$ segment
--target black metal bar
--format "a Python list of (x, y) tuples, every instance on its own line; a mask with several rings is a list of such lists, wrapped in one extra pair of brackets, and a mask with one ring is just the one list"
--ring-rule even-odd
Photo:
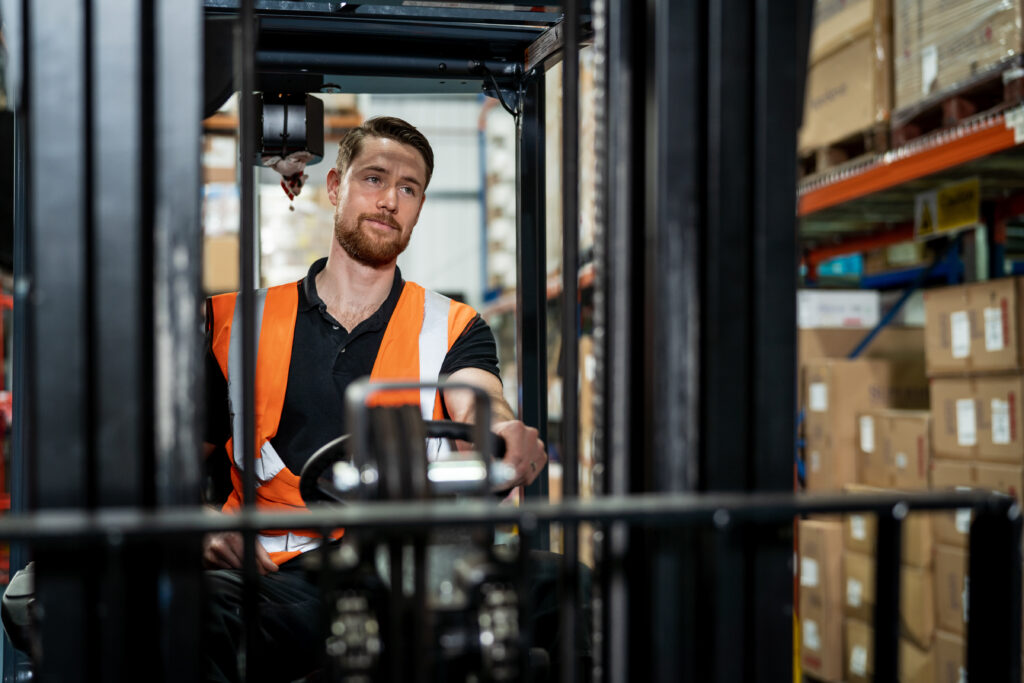
[[(256, 357), (255, 289), (257, 285), (255, 267), (255, 195), (253, 159), (256, 133), (254, 100), (255, 78), (255, 30), (254, 0), (241, 0), (238, 28), (236, 62), (238, 90), (240, 160), (239, 165), (240, 204), (239, 289), (241, 319), (234, 322), (235, 329), (242, 333), (241, 358), (242, 377), (231, 378), (235, 382), (241, 382), (242, 405), (236, 408), (236, 419), (242, 419), (241, 441), (232, 445), (236, 453), (241, 449), (243, 460), (243, 508), (250, 511), (256, 509), (255, 451), (257, 438), (254, 411), (254, 396)], [(252, 529), (244, 535), (243, 556), (243, 613), (245, 617), (245, 681), (257, 680), (259, 675), (260, 638), (258, 593), (260, 580), (256, 566), (256, 534)]]
[[(164, 509), (193, 504), (200, 489), (200, 396), (203, 340), (201, 319), (202, 225), (200, 207), (203, 94), (203, 12), (198, 3), (182, 3), (177, 0), (141, 0), (143, 65), (141, 110), (143, 179), (152, 171), (151, 186), (143, 189), (143, 217), (136, 229), (144, 235), (153, 232), (148, 252), (144, 249), (142, 263), (151, 258), (151, 289), (154, 313), (147, 323), (151, 337), (144, 349), (150, 358), (143, 390), (151, 395), (152, 427), (144, 426), (144, 453), (151, 452), (143, 473), (148, 502)], [(160, 546), (157, 552), (137, 551), (146, 581), (140, 584), (158, 617), (161, 637), (148, 640), (164, 681), (198, 680), (202, 673), (202, 630), (198, 628), (203, 608), (201, 578), (201, 538), (195, 537)], [(151, 138), (145, 121), (153, 121)]]
[(95, 448), (99, 494), (104, 505), (140, 504), (143, 459), (151, 456), (151, 444), (144, 443), (142, 428), (151, 418), (143, 413), (151, 388), (144, 379), (144, 333), (152, 303), (143, 297), (149, 289), (142, 281), (149, 278), (148, 262), (143, 255), (141, 208), (143, 174), (123, 170), (140, 168), (142, 57), (141, 6), (132, 0), (109, 0), (93, 3), (92, 33), (94, 98), (90, 136), (98, 153), (92, 156), (89, 177), (100, 179), (120, 178), (117, 183), (99, 182), (94, 189), (97, 196), (94, 208), (94, 247), (90, 266), (94, 280), (95, 319), (94, 376), (91, 383), (97, 395), (93, 419), (98, 427)]
[[(544, 133), (545, 109), (545, 77), (543, 71), (537, 70), (527, 75), (522, 84), (522, 107), (517, 122), (517, 289), (516, 293), (517, 369), (520, 393), (519, 408), (520, 419), (539, 430), (541, 439), (547, 443), (548, 435), (546, 333), (546, 286), (545, 161)], [(548, 471), (546, 467), (533, 483), (525, 489), (526, 497), (546, 500), (548, 496)], [(550, 548), (549, 528), (542, 526), (531, 537), (536, 548), (546, 550)]]
[(484, 79), (488, 70), (499, 83), (512, 85), (516, 75), (516, 67), (513, 63), (495, 60), (447, 59), (429, 55), (420, 56), (406, 55), (275, 51), (263, 49), (256, 54), (256, 65), (260, 70), (286, 72), (297, 71), (318, 71), (351, 75), (382, 76), (398, 76), (407, 78)]
[(419, 45), (421, 49), (429, 43), (435, 43), (431, 48), (445, 50), (456, 47), (445, 43), (452, 40), (462, 41), (479, 40), (486, 36), (487, 42), (527, 43), (542, 33), (543, 28), (536, 25), (467, 25), (463, 23), (410, 21), (383, 17), (379, 19), (362, 18), (357, 21), (325, 21), (320, 17), (301, 17), (274, 15), (265, 15), (260, 18), (259, 27), (261, 37), (272, 37), (276, 34), (303, 34), (309, 36), (330, 36), (348, 40), (359, 39), (385, 34), (393, 41), (410, 41), (409, 45)]
[[(701, 341), (702, 450), (707, 454), (699, 463), (700, 489), (712, 491), (748, 489), (753, 417), (751, 413), (753, 292), (750, 268), (754, 246), (749, 234), (752, 216), (753, 192), (740, 190), (751, 186), (753, 97), (749, 83), (753, 54), (753, 10), (749, 0), (714, 0), (708, 4), (707, 89), (706, 215), (703, 236), (704, 276), (700, 296), (703, 307)], [(742, 626), (742, 610), (736, 616)]]
[(155, 337), (156, 411), (156, 500), (161, 506), (192, 503), (199, 488), (199, 404), (203, 346), (201, 292), (202, 235), (200, 201), (201, 175), (203, 20), (200, 7), (169, 0), (153, 3), (155, 92), (156, 145), (154, 162), (157, 182), (154, 199), (155, 238), (154, 259), (156, 311)]
[[(795, 383), (796, 363), (795, 278), (779, 277), (780, 272), (797, 272), (796, 236), (791, 223), (796, 208), (791, 179), (778, 170), (795, 167), (797, 121), (802, 113), (802, 89), (812, 5), (809, 0), (782, 3), (760, 0), (753, 6), (753, 52), (749, 68), (753, 82), (753, 139), (751, 241), (751, 362), (752, 370), (749, 408), (751, 419), (751, 447), (747, 470), (747, 488), (760, 491), (792, 491), (793, 481), (791, 458), (767, 457), (766, 452), (794, 453), (793, 417), (796, 413)], [(793, 658), (785, 655), (791, 647), (793, 525), (782, 525), (760, 533), (751, 551), (746, 626), (747, 652), (751, 652), (749, 680), (769, 682), (792, 679)]]
[[(579, 0), (564, 0), (564, 38), (562, 68), (561, 156), (562, 216), (562, 276), (561, 321), (562, 413), (560, 458), (562, 466), (562, 499), (569, 502), (578, 496), (579, 467), (578, 462), (579, 436), (579, 325), (578, 321), (579, 231)], [(562, 529), (564, 544), (559, 585), (560, 595), (559, 604), (561, 665), (560, 680), (574, 683), (578, 676), (576, 646), (579, 614), (576, 597), (578, 580), (579, 530), (576, 524), (564, 524)]]
[(703, 60), (704, 20), (698, 4), (679, 4), (663, 0), (648, 0), (648, 14), (652, 68), (648, 70), (647, 150), (652, 150), (647, 160), (646, 207), (646, 312), (645, 374), (648, 384), (646, 409), (650, 423), (647, 451), (650, 455), (648, 491), (680, 491), (696, 488), (699, 444), (699, 339), (700, 295), (702, 210), (700, 200), (703, 184), (703, 116), (700, 106), (704, 99)]
[[(21, 105), (15, 105), (13, 162), (14, 186), (13, 265), (14, 269), (12, 349), (14, 358), (20, 358), (21, 368), (27, 368), (30, 357), (26, 337), (29, 302), (29, 238), (27, 234), (27, 217), (24, 209), (27, 195), (26, 180), (26, 136), (24, 130), (24, 110)], [(24, 371), (13, 371), (10, 377), (13, 408), (13, 423), (11, 427), (11, 446), (9, 476), (11, 511), (16, 514), (24, 513), (32, 507), (28, 498), (30, 491), (28, 472), (31, 466), (26, 455), (32, 450), (27, 441), (27, 426), (30, 421), (27, 414), (33, 403), (29, 398), (29, 384)], [(3, 646), (3, 680), (12, 680), (17, 669), (26, 666), (27, 656), (14, 649), (9, 638), (5, 638)], [(19, 543), (10, 546), (10, 576), (26, 565), (29, 560), (28, 548)], [(27, 51), (25, 36), (20, 29), (20, 18), (15, 22), (15, 17), (5, 16), (4, 21), (10, 32), (8, 38), (15, 38), (22, 51)], [(20, 93), (10, 92), (16, 101)], [(20, 8), (15, 7), (14, 12), (20, 14)]]
[[(706, 3), (677, 3), (666, 0), (648, 0), (646, 22), (647, 53), (645, 139), (644, 302), (644, 342), (642, 348), (645, 381), (643, 410), (645, 414), (643, 480), (632, 485), (648, 491), (681, 491), (697, 489), (700, 452), (700, 339), (703, 209), (705, 162), (704, 124)], [(705, 654), (696, 651), (693, 636), (699, 632), (700, 566), (695, 560), (695, 535), (688, 532), (647, 537), (651, 549), (630, 548), (632, 552), (651, 553), (651, 569), (631, 575), (631, 620), (648, 622), (656, 637), (648, 640), (638, 633), (631, 634), (631, 677), (661, 682), (696, 678), (697, 658)]]
[(874, 680), (878, 683), (898, 683), (898, 645), (900, 621), (900, 579), (902, 536), (902, 522), (908, 512), (906, 506), (898, 504), (891, 510), (877, 515), (877, 534), (875, 558), (875, 593), (873, 645), (874, 661)]
[[(928, 493), (895, 495), (782, 494), (778, 493), (732, 494), (661, 494), (604, 497), (599, 500), (578, 500), (554, 505), (530, 500), (517, 507), (497, 506), (488, 501), (434, 502), (393, 502), (357, 503), (312, 509), (301, 517), (305, 528), (421, 528), (425, 527), (524, 524), (532, 525), (554, 522), (623, 522), (646, 526), (713, 525), (716, 513), (724, 510), (733, 523), (779, 524), (799, 515), (856, 512), (882, 513), (902, 504), (909, 510), (949, 510), (1006, 504), (1004, 496), (980, 492)], [(243, 511), (236, 515), (211, 515), (202, 507), (181, 508), (153, 511), (103, 509), (90, 513), (56, 510), (0, 517), (0, 539), (44, 545), (70, 539), (91, 540), (147, 535), (155, 537), (192, 535), (225, 530), (248, 531), (295, 528), (297, 518), (294, 514)]]
[[(28, 273), (27, 350), (25, 364), (29, 412), (27, 457), (34, 504), (37, 508), (84, 507), (88, 501), (88, 447), (89, 443), (87, 365), (87, 263), (85, 178), (88, 173), (85, 112), (86, 72), (86, 3), (64, 0), (44, 6), (31, 2), (23, 3), (24, 87), (23, 95), (26, 142)], [(80, 634), (89, 633), (88, 580), (64, 552), (36, 553), (39, 607), (48, 615), (39, 632), (43, 644), (67, 643), (61, 657), (46, 657), (36, 672), (43, 680), (86, 681), (95, 671), (91, 644)]]
[(1020, 509), (1016, 504), (1009, 508), (1005, 506), (976, 509), (971, 526), (968, 577), (969, 585), (964, 592), (968, 594), (967, 679), (971, 681), (1005, 681), (1009, 683), (1021, 683), (1021, 592), (1022, 570), (1021, 539), (1022, 525)]
[[(362, 20), (379, 17), (403, 20), (411, 24), (413, 20), (423, 22), (474, 23), (503, 25), (521, 23), (528, 25), (541, 25), (550, 17), (549, 21), (558, 16), (552, 12), (541, 13), (518, 10), (500, 10), (407, 6), (391, 3), (383, 7), (374, 7), (372, 3), (351, 3), (308, 0), (298, 4), (294, 0), (255, 0), (255, 10), (260, 13), (277, 12), (295, 14), (306, 14), (316, 16), (327, 14), (331, 15), (358, 18)], [(229, 11), (238, 9), (240, 0), (205, 0), (204, 4), (208, 11)]]
[[(644, 224), (643, 179), (645, 139), (645, 80), (633, 67), (646, 59), (646, 6), (629, 0), (608, 0), (608, 92), (615, 95), (608, 98), (607, 266), (596, 262), (596, 270), (606, 275), (604, 362), (598, 361), (598, 377), (604, 377), (603, 410), (594, 414), (599, 419), (597, 458), (603, 465), (602, 486), (595, 487), (618, 496), (645, 489), (644, 458), (630, 458), (637, 435), (644, 434), (643, 354), (634, 352), (642, 343), (644, 326), (643, 231), (635, 229)], [(611, 683), (626, 683), (630, 678), (631, 633), (629, 564), (630, 531), (623, 522), (608, 526), (604, 594), (603, 672)], [(643, 559), (634, 556), (633, 576), (642, 572)]]

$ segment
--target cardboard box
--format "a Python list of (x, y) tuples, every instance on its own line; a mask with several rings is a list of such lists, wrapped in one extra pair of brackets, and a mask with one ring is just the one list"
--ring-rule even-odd
[(899, 683), (934, 683), (935, 677), (935, 669), (933, 653), (928, 649), (922, 649), (906, 639), (901, 639), (899, 645)]
[(903, 565), (900, 571), (901, 590), (900, 595), (900, 614), (901, 634), (922, 649), (931, 648), (935, 630), (935, 615), (934, 598), (935, 592), (933, 574), (931, 568), (922, 568)]
[[(965, 548), (968, 544), (968, 537), (971, 520), (971, 512), (969, 507), (954, 511), (933, 513), (932, 523), (935, 542)], [(974, 469), (970, 462), (962, 461), (948, 461), (935, 459), (932, 464), (932, 490), (970, 490), (974, 482)]]
[(870, 683), (873, 678), (873, 629), (867, 622), (851, 618), (846, 620), (845, 625), (846, 634), (845, 639), (845, 648), (846, 680), (850, 683)]
[(1024, 386), (1024, 375), (1013, 374), (957, 378), (938, 378), (931, 381), (931, 395), (933, 422), (932, 443), (934, 455), (943, 457), (1000, 461), (1015, 464), (1024, 463), (1024, 437), (1021, 433), (1021, 426), (1024, 422), (1024, 406), (1020, 403)]
[(843, 579), (845, 588), (843, 605), (844, 615), (848, 618), (860, 620), (866, 622), (872, 622), (875, 599), (875, 585), (874, 581), (875, 569), (873, 556), (847, 550), (844, 554), (844, 566)]
[(859, 438), (856, 417), (861, 412), (889, 407), (893, 396), (900, 395), (908, 380), (894, 369), (893, 364), (876, 360), (848, 360), (826, 359), (808, 362), (804, 369), (806, 407), (804, 425), (807, 490), (835, 491), (857, 480), (857, 443)]
[[(934, 536), (932, 526), (932, 513), (915, 512), (908, 515), (904, 523), (902, 537), (902, 563), (914, 567), (931, 567), (933, 559)], [(853, 513), (844, 516), (844, 546), (846, 550), (874, 557), (877, 525), (875, 515), (863, 513)], [(861, 485), (849, 485), (843, 489), (850, 494), (887, 492), (885, 490)]]
[[(823, 358), (845, 358), (866, 336), (868, 330), (838, 328), (823, 328), (819, 329), (800, 329), (797, 334), (798, 352), (798, 361), (801, 366), (808, 361)], [(924, 330), (917, 327), (901, 327), (885, 326), (874, 338), (862, 353), (862, 357), (886, 359), (911, 364), (919, 360), (923, 367), (924, 357)], [(927, 394), (919, 407), (928, 408)]]
[[(924, 365), (924, 329), (917, 328), (886, 326), (872, 340), (859, 357), (891, 360), (905, 378), (901, 381), (901, 393), (890, 398), (890, 406), (903, 409), (928, 409), (930, 404)], [(797, 334), (799, 379), (798, 386), (798, 406), (805, 407), (803, 372), (807, 362), (824, 358), (844, 359), (857, 347), (867, 334), (867, 330), (838, 328), (821, 328), (817, 329), (800, 329)]]
[(925, 347), (927, 372), (930, 377), (1011, 371), (1024, 369), (1024, 347), (1020, 342), (1021, 311), (1024, 301), (1021, 278), (1000, 278), (1000, 279), (942, 288), (929, 289), (924, 292), (925, 312)]
[(880, 318), (880, 296), (878, 291), (868, 290), (832, 290), (802, 289), (797, 292), (798, 329), (823, 328), (846, 328), (850, 327), (869, 330), (877, 324)]
[(888, 36), (884, 35), (882, 46), (873, 33), (866, 33), (810, 66), (807, 76), (803, 124), (798, 137), (798, 147), (803, 153), (837, 142), (867, 129), (876, 124), (888, 121), (891, 107), (891, 74), (888, 59)]
[[(873, 629), (870, 624), (854, 619), (847, 619), (845, 624), (846, 634), (845, 657), (848, 683), (869, 682), (873, 680)], [(935, 665), (932, 651), (920, 648), (905, 638), (899, 640), (899, 683), (935, 683)]]
[(933, 680), (937, 683), (962, 683), (967, 680), (966, 675), (966, 644), (963, 637), (955, 634), (937, 630), (934, 649), (935, 673)]
[(204, 239), (203, 272), (203, 288), (205, 293), (209, 295), (239, 290), (239, 243), (237, 234), (226, 234), (225, 235), (207, 236)]
[(940, 545), (936, 547), (935, 582), (935, 615), (937, 624), (940, 629), (964, 637), (966, 629), (969, 582), (967, 574), (967, 552), (960, 548)]
[(804, 671), (827, 681), (840, 681), (843, 674), (843, 624), (841, 594), (842, 526), (839, 522), (801, 520), (798, 527), (800, 567), (799, 613), (801, 620), (801, 663)]
[[(995, 463), (936, 460), (932, 465), (933, 490), (961, 490), (982, 489), (988, 491), (995, 491), (1009, 495), (1021, 502), (1022, 480), (1024, 476), (1024, 466)], [(934, 536), (937, 542), (967, 549), (972, 516), (969, 507), (950, 512), (933, 512), (933, 524)]]
[(882, 488), (906, 490), (925, 490), (929, 488), (931, 449), (930, 441), (931, 415), (929, 411), (902, 411), (885, 410), (868, 412), (858, 416), (859, 439), (858, 446), (860, 457), (858, 476), (861, 483)]
[(809, 62), (813, 64), (832, 53), (839, 47), (868, 32), (873, 30), (875, 20), (884, 21), (888, 11), (888, 0), (815, 0)]
[(893, 37), (896, 48), (893, 59), (894, 101), (896, 109), (910, 108), (933, 94), (955, 89), (1003, 60), (1021, 52), (1021, 15), (1019, 2), (995, 2), (991, 0), (893, 0)]

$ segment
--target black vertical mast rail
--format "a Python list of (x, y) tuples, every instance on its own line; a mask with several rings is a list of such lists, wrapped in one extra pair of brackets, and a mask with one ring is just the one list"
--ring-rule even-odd
[[(629, 0), (607, 0), (607, 92), (616, 94), (606, 98), (607, 135), (606, 190), (599, 189), (597, 197), (607, 196), (606, 265), (595, 263), (595, 286), (604, 288), (604, 361), (598, 360), (598, 377), (603, 377), (603, 410), (595, 411), (600, 438), (597, 454), (603, 465), (602, 485), (594, 485), (605, 494), (623, 495), (644, 489), (643, 458), (630, 458), (631, 446), (644, 431), (639, 422), (643, 414), (643, 353), (637, 353), (643, 334), (643, 301), (635, 301), (636, 292), (643, 292), (643, 232), (635, 228), (643, 224), (643, 158), (643, 110), (645, 95), (643, 74), (635, 71), (634, 65), (643, 63), (646, 25), (646, 6)], [(603, 604), (601, 670), (608, 682), (625, 683), (630, 680), (630, 616), (628, 560), (629, 528), (619, 521), (605, 528), (604, 569), (600, 578)], [(599, 319), (595, 310), (595, 338)], [(595, 289), (595, 307), (599, 304)]]
[[(545, 118), (545, 76), (543, 68), (537, 68), (525, 75), (522, 85), (522, 101), (520, 114), (516, 117), (517, 131), (517, 167), (533, 169), (529, 174), (517, 173), (517, 241), (516, 319), (517, 341), (517, 368), (520, 392), (519, 399), (519, 415), (523, 422), (538, 429), (542, 440), (547, 444), (548, 432), (547, 359), (546, 259), (544, 122)], [(548, 471), (546, 467), (525, 491), (526, 498), (548, 500)], [(542, 526), (529, 536), (536, 549), (550, 550), (550, 536), (548, 527)]]
[[(87, 381), (89, 325), (87, 291), (86, 178), (89, 171), (86, 144), (86, 20), (87, 4), (76, 0), (61, 0), (51, 3), (26, 2), (22, 3), (25, 41), (23, 118), (27, 139), (27, 218), (29, 259), (27, 324), (28, 347), (24, 366), (28, 375), (29, 420), (27, 453), (33, 508), (85, 508), (89, 498), (87, 487), (90, 428), (86, 416), (91, 398)], [(39, 606), (48, 615), (40, 631), (44, 643), (66, 642), (64, 658), (48, 658), (37, 671), (44, 680), (87, 681), (93, 661), (90, 643), (79, 635), (88, 632), (89, 607), (85, 599), (88, 580), (68, 562), (66, 552), (37, 553)]]
[[(146, 322), (153, 338), (145, 352), (152, 357), (145, 372), (155, 418), (146, 435), (150, 456), (144, 466), (143, 482), (149, 504), (167, 512), (198, 500), (200, 488), (200, 387), (202, 383), (202, 330), (201, 317), (202, 227), (200, 207), (203, 86), (203, 9), (196, 0), (134, 0), (140, 7), (143, 50), (142, 154), (144, 170), (153, 169), (152, 186), (144, 191), (143, 205), (152, 207), (152, 223), (144, 219), (137, 229), (144, 234), (153, 225), (152, 245), (143, 248), (142, 263), (152, 262), (155, 294), (154, 318)], [(159, 546), (143, 568), (148, 577), (161, 637), (149, 644), (165, 682), (200, 678), (202, 629), (195, 628), (202, 612), (201, 538), (194, 537)], [(126, 681), (137, 677), (138, 665), (126, 670)], [(141, 551), (139, 561), (149, 553)], [(131, 579), (130, 565), (125, 575)]]
[[(562, 71), (562, 279), (563, 284), (561, 313), (562, 329), (562, 442), (560, 452), (562, 464), (562, 500), (571, 501), (577, 497), (579, 472), (578, 461), (579, 426), (579, 327), (578, 320), (579, 234), (579, 55), (580, 17), (579, 0), (564, 0), (564, 33)], [(578, 567), (578, 525), (567, 524), (563, 526), (564, 549), (560, 586), (561, 664), (561, 681), (575, 682), (577, 678), (576, 645), (579, 615), (577, 599)]]
[[(256, 511), (255, 447), (257, 439), (254, 415), (254, 396), (257, 334), (255, 318), (256, 275), (255, 270), (255, 198), (254, 181), (255, 119), (254, 102), (255, 19), (252, 0), (241, 0), (238, 31), (236, 61), (238, 89), (239, 131), (240, 232), (239, 267), (240, 278), (238, 295), (241, 299), (241, 320), (234, 320), (233, 329), (242, 334), (242, 378), (231, 378), (242, 383), (242, 406), (232, 406), (236, 419), (242, 419), (241, 442), (233, 444), (234, 452), (243, 454), (243, 513)], [(257, 662), (260, 648), (258, 589), (259, 578), (256, 567), (256, 535), (252, 531), (244, 536), (243, 561), (243, 612), (245, 616), (245, 666), (246, 680), (257, 680), (259, 670)]]

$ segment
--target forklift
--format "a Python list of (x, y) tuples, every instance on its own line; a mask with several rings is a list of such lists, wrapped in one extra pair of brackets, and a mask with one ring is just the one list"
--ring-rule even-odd
[[(288, 528), (293, 520), (247, 508), (231, 519), (206, 515), (200, 506), (202, 400), (200, 146), (203, 117), (240, 92), (240, 269), (245, 365), (253, 363), (255, 270), (254, 169), (261, 155), (324, 154), (315, 96), (329, 86), (348, 92), (483, 93), (498, 100), (516, 124), (517, 258), (516, 316), (519, 417), (547, 438), (546, 157), (561, 154), (561, 324), (562, 424), (557, 444), (564, 472), (561, 504), (548, 503), (546, 474), (529, 487), (519, 507), (499, 506), (482, 492), (501, 447), (480, 433), (457, 486), (434, 486), (426, 459), (406, 456), (429, 436), (468, 438), (465, 428), (423, 424), (409, 413), (364, 411), (367, 386), (353, 392), (353, 433), (345, 443), (326, 444), (303, 479), (311, 529), (349, 529), (354, 540), (335, 554), (311, 552), (324, 578), (326, 631), (320, 680), (787, 681), (793, 678), (793, 517), (860, 509), (880, 517), (879, 583), (898, 599), (899, 529), (906, 509), (973, 507), (971, 623), (1010, 626), (972, 629), (967, 655), (971, 679), (1020, 681), (1020, 518), (1004, 499), (976, 494), (865, 497), (793, 495), (796, 317), (795, 142), (802, 106), (811, 17), (810, 0), (567, 0), (563, 3), (268, 0), (6, 0), (2, 4), (8, 98), (14, 114), (14, 408), (11, 515), (0, 518), (0, 538), (12, 542), (12, 569), (34, 562), (33, 582), (7, 594), (24, 608), (28, 657), (4, 645), (4, 681), (201, 681), (202, 533), (235, 529), (247, 537), (249, 582), (257, 580), (252, 548), (259, 529)], [(596, 377), (595, 499), (578, 499), (579, 407), (579, 49), (595, 50), (596, 219), (593, 261)], [(559, 575), (560, 667), (552, 671), (526, 634), (523, 550), (548, 545), (550, 524), (561, 524), (564, 543)], [(896, 681), (898, 619), (896, 598), (876, 608), (876, 679)], [(545, 140), (546, 76), (561, 64), (561, 150)], [(593, 591), (581, 599), (578, 524), (596, 525)], [(424, 568), (442, 530), (469, 532), (435, 582)], [(501, 523), (518, 527), (518, 548), (503, 555), (486, 534)], [(587, 613), (594, 659), (582, 664), (571, 654)], [(253, 372), (246, 372), (243, 391), (251, 407)], [(373, 434), (401, 433), (389, 447)], [(438, 482), (460, 478), (439, 468)]]

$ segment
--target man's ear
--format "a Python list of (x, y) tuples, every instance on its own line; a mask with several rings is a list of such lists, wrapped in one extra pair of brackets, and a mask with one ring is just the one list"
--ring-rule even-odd
[(338, 200), (338, 196), (340, 185), (340, 176), (336, 168), (331, 168), (328, 173), (326, 178), (326, 182), (328, 197), (332, 205), (337, 206)]

